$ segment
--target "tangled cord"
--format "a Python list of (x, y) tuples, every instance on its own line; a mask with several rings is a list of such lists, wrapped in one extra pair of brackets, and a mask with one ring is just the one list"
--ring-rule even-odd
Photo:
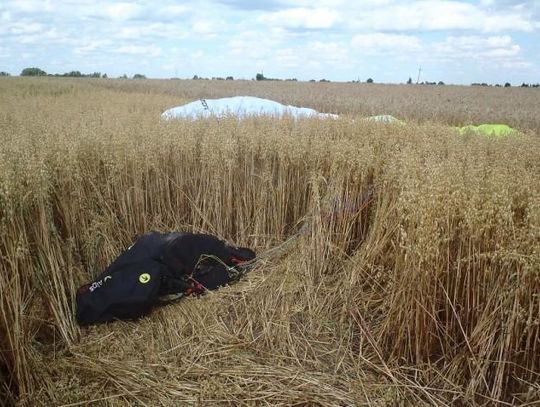
[[(253, 269), (258, 264), (266, 259), (285, 253), (290, 246), (301, 236), (306, 234), (311, 230), (313, 217), (315, 215), (311, 214), (305, 217), (301, 227), (298, 231), (283, 242), (278, 245), (267, 250), (253, 259), (242, 263), (242, 267), (248, 269), (241, 274), (245, 274)], [(363, 211), (374, 199), (376, 188), (374, 184), (370, 183), (364, 193), (357, 199), (352, 202), (347, 202), (341, 207), (345, 206), (345, 209), (338, 207), (338, 200), (336, 197), (332, 203), (332, 209), (324, 215), (324, 219), (328, 220), (340, 214), (347, 213), (357, 213)]]
[[(308, 233), (311, 229), (313, 222), (314, 215), (310, 214), (305, 217), (299, 230), (284, 241), (278, 245), (271, 248), (251, 260), (241, 262), (234, 266), (229, 266), (220, 258), (214, 255), (201, 255), (192, 272), (186, 277), (186, 281), (193, 281), (194, 287), (189, 287), (188, 292), (174, 293), (159, 298), (160, 301), (165, 302), (175, 301), (185, 296), (195, 293), (207, 293), (211, 291), (201, 283), (193, 276), (199, 265), (204, 261), (209, 259), (213, 260), (225, 268), (229, 276), (229, 282), (236, 282), (262, 262), (270, 258), (274, 258), (284, 254), (296, 242), (299, 237)], [(375, 184), (370, 183), (365, 191), (359, 198), (340, 205), (337, 197), (332, 201), (330, 211), (324, 214), (323, 219), (328, 220), (344, 213), (357, 213), (362, 211), (373, 201), (376, 190)]]

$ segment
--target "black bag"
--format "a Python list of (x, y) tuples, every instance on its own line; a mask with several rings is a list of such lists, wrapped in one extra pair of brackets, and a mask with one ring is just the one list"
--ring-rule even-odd
[(80, 325), (89, 325), (101, 322), (108, 322), (117, 319), (135, 319), (146, 314), (159, 302), (165, 302), (192, 294), (201, 294), (206, 290), (215, 290), (221, 286), (237, 280), (250, 268), (244, 264), (255, 258), (255, 253), (247, 248), (231, 247), (212, 235), (187, 233), (166, 233), (151, 232), (141, 237), (129, 249), (124, 252), (95, 280), (79, 288), (76, 297), (76, 318)]

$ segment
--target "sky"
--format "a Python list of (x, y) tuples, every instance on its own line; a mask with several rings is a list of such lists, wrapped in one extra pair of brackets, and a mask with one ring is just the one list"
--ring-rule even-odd
[(415, 83), (421, 66), (420, 81), (442, 81), (446, 83), (467, 84), (475, 82), (520, 84), (540, 82), (540, 1), (486, 0), (364, 0), (211, 0), (189, 1), (157, 0), (121, 1), (83, 0), (0, 0), (0, 70), (17, 76), (24, 67), (38, 67), (49, 73), (61, 73), (78, 70), (84, 73), (101, 72), (113, 77), (138, 73), (154, 78), (226, 77), (231, 75), (236, 79), (253, 79), (258, 72), (266, 77), (285, 79), (347, 81), (372, 79), (376, 82), (404, 83), (410, 76)]

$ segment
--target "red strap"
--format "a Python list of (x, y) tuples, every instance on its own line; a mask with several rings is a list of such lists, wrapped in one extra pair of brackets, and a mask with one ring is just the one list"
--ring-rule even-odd
[(203, 293), (205, 289), (203, 285), (198, 282), (195, 279), (191, 278), (188, 280), (190, 281), (190, 285), (189, 287), (186, 291), (186, 295), (195, 294), (199, 294)]
[(245, 260), (239, 259), (233, 256), (231, 256), (230, 261), (237, 266), (242, 264), (246, 262)]

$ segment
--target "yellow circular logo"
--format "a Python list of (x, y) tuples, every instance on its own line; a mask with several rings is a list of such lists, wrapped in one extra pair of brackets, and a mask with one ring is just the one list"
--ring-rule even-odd
[(144, 273), (140, 275), (139, 278), (140, 283), (145, 284), (149, 282), (151, 278), (151, 277), (148, 273)]

